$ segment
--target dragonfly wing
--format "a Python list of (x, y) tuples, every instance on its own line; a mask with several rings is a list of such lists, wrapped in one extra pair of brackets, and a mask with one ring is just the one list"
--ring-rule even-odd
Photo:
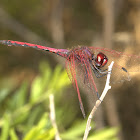
[[(79, 89), (78, 84), (82, 85), (81, 86), (81, 87), (85, 87), (85, 88), (90, 90), (90, 92), (95, 93), (97, 93), (98, 96), (98, 91), (93, 77), (93, 73), (91, 67), (90, 68), (90, 63), (88, 57), (87, 59), (85, 54), (84, 56), (85, 56), (84, 58), (80, 57), (76, 57), (76, 54), (71, 54), (71, 55), (67, 61), (66, 62), (66, 68), (68, 75), (74, 86), (75, 88), (76, 86), (77, 91), (80, 104), (80, 106), (84, 117), (84, 110), (81, 98)], [(78, 82), (77, 80), (78, 78)]]
[(113, 83), (120, 82), (122, 82), (126, 80), (130, 81), (129, 80), (131, 79), (130, 76), (133, 76), (139, 73), (137, 72), (140, 72), (140, 56), (135, 55), (131, 55), (120, 52), (113, 50), (105, 48), (95, 47), (89, 47), (92, 52), (94, 52), (95, 56), (100, 52), (104, 53), (108, 58), (108, 62), (105, 68), (102, 69), (106, 69), (109, 64), (110, 64), (112, 60), (113, 61), (115, 62), (113, 67), (112, 74), (112, 79)]
[(88, 87), (88, 89), (91, 89), (89, 90), (93, 92), (91, 93), (97, 93), (98, 95), (98, 91), (93, 77), (94, 74), (91, 68), (90, 63), (88, 59), (85, 58), (81, 60), (81, 64), (79, 64), (77, 70), (78, 68), (77, 73), (78, 77), (80, 77), (80, 83), (82, 83), (82, 85)]
[(66, 61), (66, 70), (71, 81), (72, 81), (74, 88), (75, 86), (78, 94), (78, 96), (79, 102), (81, 111), (82, 111), (83, 116), (85, 119), (85, 113), (82, 101), (79, 89), (76, 74), (76, 66), (75, 62), (74, 55), (72, 55), (71, 59)]

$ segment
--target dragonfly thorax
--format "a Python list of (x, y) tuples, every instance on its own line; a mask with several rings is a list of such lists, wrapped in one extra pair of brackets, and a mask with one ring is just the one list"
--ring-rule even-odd
[(92, 59), (92, 54), (90, 50), (86, 47), (79, 47), (74, 49), (73, 49), (69, 52), (69, 56), (68, 56), (67, 60), (71, 61), (71, 59), (74, 59), (83, 62), (81, 61), (88, 60)]

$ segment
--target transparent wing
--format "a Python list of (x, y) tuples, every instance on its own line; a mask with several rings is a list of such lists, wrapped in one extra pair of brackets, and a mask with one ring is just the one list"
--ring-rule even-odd
[(77, 72), (76, 65), (74, 57), (74, 54), (72, 54), (70, 60), (67, 60), (66, 63), (66, 70), (69, 77), (72, 82), (74, 87), (76, 88), (78, 96), (80, 107), (81, 110), (84, 118), (85, 118), (85, 113), (82, 101), (79, 89), (77, 79)]
[(102, 69), (108, 68), (106, 67), (112, 62), (110, 61), (114, 61), (115, 62), (113, 67), (112, 74), (112, 80), (113, 78), (112, 82), (114, 83), (119, 82), (123, 82), (121, 81), (127, 80), (129, 81), (131, 79), (130, 76), (134, 76), (135, 75), (140, 74), (140, 56), (134, 55), (124, 54), (124, 53), (109, 49), (105, 48), (93, 47), (89, 47), (89, 48), (93, 53), (94, 51), (95, 56), (100, 52), (104, 53), (108, 58), (108, 62), (105, 68)]
[[(77, 59), (77, 56), (76, 58), (74, 53), (73, 56), (71, 54), (70, 59), (69, 58), (66, 62), (66, 68), (68, 75), (74, 86), (75, 88), (76, 86), (77, 91), (80, 104), (80, 107), (82, 111), (84, 117), (85, 115), (85, 113), (83, 105), (81, 98), (79, 89), (78, 84), (80, 84), (80, 85), (88, 90), (93, 93), (98, 95), (98, 91), (93, 77), (93, 73), (91, 67), (90, 68), (90, 63), (88, 57), (87, 59), (85, 55), (84, 59), (83, 57)], [(82, 53), (81, 56), (83, 56)]]

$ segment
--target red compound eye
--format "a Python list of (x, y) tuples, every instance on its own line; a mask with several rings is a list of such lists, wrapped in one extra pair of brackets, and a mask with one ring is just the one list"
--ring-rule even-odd
[(108, 61), (108, 59), (103, 53), (99, 53), (96, 58), (95, 60), (95, 64), (97, 67), (101, 67), (105, 66)]

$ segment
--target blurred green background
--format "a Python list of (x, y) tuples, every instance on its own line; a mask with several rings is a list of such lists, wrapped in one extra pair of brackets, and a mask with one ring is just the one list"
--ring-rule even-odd
[[(68, 140), (81, 140), (83, 135), (87, 119), (83, 119), (78, 103), (77, 94), (72, 86), (65, 70), (65, 61), (64, 59), (49, 53), (33, 49), (16, 47), (11, 47), (0, 45), (0, 140), (50, 140), (55, 139), (56, 130), (53, 125), (50, 119), (50, 101), (49, 99), (50, 95), (54, 95), (55, 105), (56, 122), (61, 139)], [(22, 0), (0, 0), (0, 40), (6, 39), (35, 43), (56, 48), (71, 48), (78, 45), (95, 46), (99, 46), (113, 49), (124, 52), (133, 53), (138, 55), (140, 50), (140, 0), (105, 0), (101, 1), (97, 0), (29, 0), (20, 1)], [(133, 75), (132, 81), (119, 84), (113, 87), (96, 113), (91, 131), (88, 139), (91, 140), (114, 140), (118, 139), (125, 140), (136, 140), (140, 139), (140, 104), (139, 100), (140, 98), (139, 75)], [(80, 87), (87, 116), (94, 104), (90, 99), (90, 95), (86, 94), (84, 90)]]

